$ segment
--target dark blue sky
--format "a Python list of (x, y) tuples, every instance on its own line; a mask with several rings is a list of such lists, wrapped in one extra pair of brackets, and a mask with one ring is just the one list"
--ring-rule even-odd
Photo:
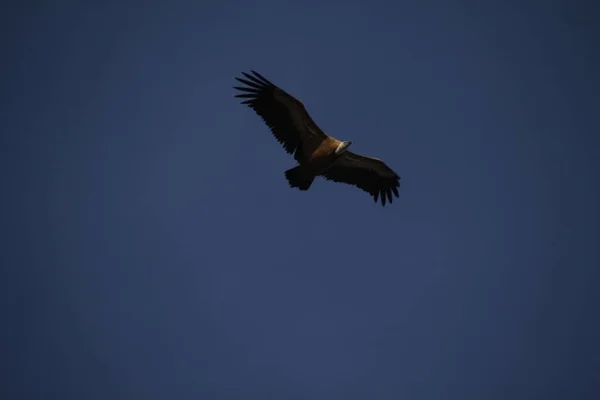
[[(2, 389), (5, 399), (525, 399), (592, 399), (600, 391), (599, 294), (600, 55), (594, 2), (524, 1), (289, 2), (270, 1), (158, 2), (106, 2), (86, 7), (74, 1), (5, 7), (2, 17), (3, 68), (0, 148), (3, 186), (2, 321)], [(256, 70), (303, 101), (316, 122), (330, 135), (353, 142), (352, 151), (382, 159), (402, 176), (400, 198), (384, 208), (355, 188), (318, 179), (308, 192), (289, 189), (282, 172), (294, 165), (259, 118), (233, 98), (234, 76), (251, 68)]]

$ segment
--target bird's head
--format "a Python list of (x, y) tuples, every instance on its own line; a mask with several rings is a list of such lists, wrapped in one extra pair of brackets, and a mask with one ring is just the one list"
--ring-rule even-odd
[(337, 155), (341, 154), (346, 151), (348, 147), (352, 144), (352, 141), (342, 141), (337, 147), (335, 151), (336, 156)]

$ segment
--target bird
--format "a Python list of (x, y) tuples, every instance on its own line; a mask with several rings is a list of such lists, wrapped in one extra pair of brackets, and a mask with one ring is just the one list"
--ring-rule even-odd
[(237, 91), (234, 97), (242, 99), (241, 103), (251, 108), (266, 124), (274, 137), (288, 154), (292, 154), (298, 165), (285, 171), (284, 173), (290, 187), (305, 191), (309, 189), (316, 177), (322, 177), (330, 181), (352, 185), (371, 195), (376, 204), (379, 199), (383, 207), (387, 202), (391, 204), (394, 196), (399, 199), (400, 176), (380, 159), (357, 154), (347, 150), (353, 141), (339, 140), (326, 134), (313, 120), (302, 102), (276, 85), (254, 70), (249, 72), (241, 72), (242, 76), (234, 79), (246, 86), (233, 86)]

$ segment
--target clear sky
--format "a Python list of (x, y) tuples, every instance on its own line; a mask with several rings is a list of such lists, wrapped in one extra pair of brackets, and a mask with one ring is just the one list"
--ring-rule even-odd
[[(102, 2), (49, 1), (4, 7), (0, 157), (3, 184), (2, 245), (2, 399), (476, 399), (596, 399), (600, 391), (599, 258), (600, 82), (596, 5), (591, 1), (292, 1)], [(384, 208), (358, 189), (320, 179), (305, 193), (288, 187), (283, 172), (294, 165), (259, 117), (233, 97), (234, 76), (252, 68), (303, 101), (320, 128), (341, 140), (353, 140), (352, 151), (382, 159), (402, 177), (400, 198)]]

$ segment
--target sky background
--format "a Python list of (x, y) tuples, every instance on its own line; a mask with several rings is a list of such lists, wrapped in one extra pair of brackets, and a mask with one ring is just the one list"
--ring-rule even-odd
[[(597, 5), (592, 1), (323, 1), (132, 2), (26, 2), (3, 6), (0, 161), (2, 184), (0, 297), (1, 315), (2, 399), (492, 399), (597, 399), (600, 392), (599, 250), (600, 234), (600, 61)], [(257, 115), (233, 98), (234, 77), (252, 68), (303, 101), (315, 121), (330, 135), (353, 142), (352, 151), (382, 159), (402, 176), (400, 198), (384, 208), (359, 189), (319, 179), (307, 193), (288, 188), (283, 172), (294, 165)]]

